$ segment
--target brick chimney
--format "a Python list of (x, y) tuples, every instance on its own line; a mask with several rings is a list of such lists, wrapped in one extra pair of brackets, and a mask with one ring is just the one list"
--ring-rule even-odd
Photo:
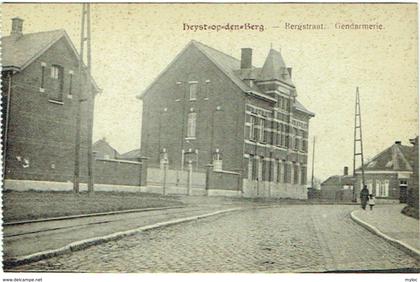
[(250, 48), (242, 48), (241, 51), (241, 69), (248, 69), (252, 68), (252, 49)]
[(287, 67), (287, 70), (291, 79), (292, 76), (292, 68), (291, 67)]
[(16, 35), (21, 36), (23, 33), (23, 19), (21, 19), (17, 17), (13, 18), (12, 19), (12, 24), (11, 35)]
[(346, 165), (344, 168), (344, 176), (347, 176), (348, 174), (348, 168)]

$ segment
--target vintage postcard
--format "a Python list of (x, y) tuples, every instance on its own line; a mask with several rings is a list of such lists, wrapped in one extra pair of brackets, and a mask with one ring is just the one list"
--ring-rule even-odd
[[(420, 265), (418, 154), (418, 5), (413, 3), (5, 3), (1, 5), (2, 126), (3, 272), (11, 279), (20, 273), (262, 273), (403, 273), (406, 281), (416, 281)], [(26, 281), (42, 281), (42, 276), (32, 275)]]

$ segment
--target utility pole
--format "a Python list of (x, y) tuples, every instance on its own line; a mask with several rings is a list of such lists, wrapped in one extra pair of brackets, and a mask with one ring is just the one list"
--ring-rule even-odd
[[(80, 175), (80, 161), (81, 129), (81, 102), (89, 102), (91, 98), (92, 108), (94, 99), (90, 96), (92, 92), (90, 79), (91, 75), (91, 40), (90, 17), (90, 4), (82, 4), (82, 13), (80, 45), (79, 70), (79, 94), (77, 98), (76, 126), (75, 143), (75, 152), (74, 175), (73, 190), (75, 193), (79, 193)], [(88, 129), (87, 136), (88, 150), (87, 154), (88, 160), (87, 159), (88, 169), (88, 190), (90, 194), (94, 189), (93, 178), (93, 162), (92, 139), (93, 116), (93, 112), (87, 117)], [(87, 50), (87, 66), (85, 71), (84, 67), (84, 55), (85, 43)], [(88, 84), (87, 88), (85, 84)], [(90, 109), (89, 104), (88, 109)]]
[[(87, 154), (88, 156), (88, 190), (89, 194), (94, 193), (94, 160), (92, 139), (93, 127), (93, 122), (94, 98), (92, 94), (92, 86), (89, 80), (87, 91), (87, 100), (91, 99), (91, 104), (88, 108), (93, 110), (88, 116), (88, 131), (87, 135), (88, 143), (87, 142), (88, 150)], [(86, 13), (82, 15), (86, 16), (87, 25), (86, 29), (87, 33), (86, 37), (87, 49), (87, 76), (90, 81), (92, 68), (91, 53), (91, 32), (90, 9), (90, 4), (84, 4)]]
[[(361, 113), (360, 102), (359, 87), (356, 88), (355, 110), (354, 133), (354, 147), (353, 170), (353, 177), (355, 182), (356, 180), (356, 157), (360, 155), (361, 161), (362, 183), (362, 185), (361, 190), (365, 186), (364, 163), (363, 151), (362, 130), (362, 126)], [(357, 201), (356, 196), (356, 190), (355, 192), (356, 183), (354, 183), (353, 188), (353, 201)], [(360, 145), (360, 150), (358, 153), (357, 148), (357, 143), (361, 144)]]
[(316, 139), (314, 135), (313, 142), (313, 147), (312, 162), (312, 170), (311, 183), (311, 187), (312, 189), (316, 188), (314, 186), (314, 166), (315, 150), (315, 141)]

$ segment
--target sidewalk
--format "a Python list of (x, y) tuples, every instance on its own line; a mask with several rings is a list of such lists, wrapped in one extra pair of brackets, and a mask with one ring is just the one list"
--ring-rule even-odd
[(375, 206), (373, 211), (369, 211), (369, 207), (365, 210), (359, 209), (352, 212), (351, 216), (353, 220), (377, 235), (382, 237), (398, 248), (402, 249), (419, 258), (420, 258), (420, 243), (419, 220), (407, 216), (402, 214), (401, 211), (404, 208), (405, 204), (399, 204), (395, 205), (379, 205)]

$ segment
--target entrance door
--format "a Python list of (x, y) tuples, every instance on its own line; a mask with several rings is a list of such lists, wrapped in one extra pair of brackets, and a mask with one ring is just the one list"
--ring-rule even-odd
[(400, 198), (399, 196), (400, 203), (407, 203), (407, 180), (400, 180)]

